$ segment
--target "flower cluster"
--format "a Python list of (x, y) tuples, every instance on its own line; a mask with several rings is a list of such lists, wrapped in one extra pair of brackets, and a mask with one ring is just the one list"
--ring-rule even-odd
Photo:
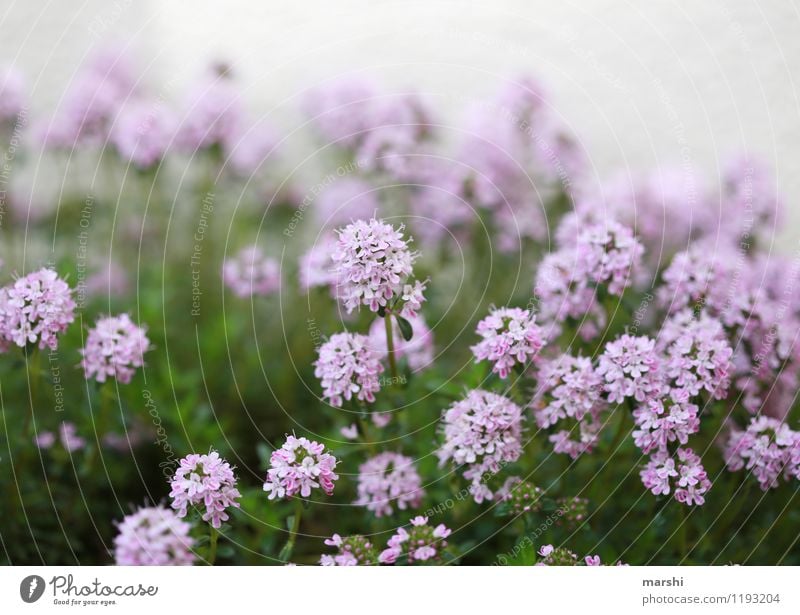
[(389, 540), (386, 549), (379, 554), (379, 561), (383, 564), (393, 564), (401, 560), (410, 565), (419, 563), (430, 564), (441, 563), (443, 551), (447, 548), (446, 538), (451, 534), (451, 530), (442, 523), (435, 527), (428, 526), (428, 517), (418, 516), (411, 520), (411, 525), (407, 530), (401, 526)]
[(558, 514), (556, 524), (565, 527), (571, 531), (582, 526), (588, 520), (588, 513), (589, 499), (574, 496), (572, 497), (564, 497), (556, 499), (556, 503)]
[(241, 495), (236, 487), (236, 479), (229, 463), (220, 457), (216, 450), (206, 454), (191, 454), (183, 458), (171, 481), (172, 508), (176, 510), (178, 517), (186, 517), (189, 506), (195, 506), (203, 510), (201, 518), (215, 528), (219, 528), (230, 517), (226, 511), (228, 507), (239, 507), (237, 500)]
[(155, 101), (149, 102), (136, 99), (127, 102), (116, 116), (110, 135), (110, 139), (122, 159), (128, 161), (141, 169), (148, 169), (155, 166), (166, 156), (168, 148), (175, 133), (176, 119), (167, 109)]
[(602, 398), (603, 388), (603, 381), (588, 358), (564, 354), (557, 358), (542, 362), (538, 371), (538, 386), (530, 404), (538, 426), (543, 429), (551, 427), (569, 420), (573, 423), (571, 430), (563, 429), (550, 436), (549, 440), (554, 443), (556, 452), (565, 453), (574, 458), (585, 452), (590, 452), (595, 446), (601, 425), (600, 415), (605, 406)]
[(324, 445), (303, 437), (287, 436), (286, 441), (281, 448), (273, 452), (270, 458), (270, 466), (262, 489), (269, 494), (269, 500), (289, 498), (299, 495), (307, 499), (311, 494), (312, 489), (321, 488), (326, 495), (332, 496), (335, 482), (339, 477), (334, 471), (337, 464), (337, 458), (326, 452)]
[(770, 417), (762, 416), (753, 419), (745, 430), (733, 430), (728, 439), (725, 450), (725, 461), (729, 470), (734, 471), (745, 469), (756, 477), (762, 490), (766, 491), (772, 488), (777, 488), (782, 474), (788, 479), (792, 477), (800, 479), (800, 433), (791, 429), (788, 425)]
[(369, 459), (359, 467), (358, 486), (357, 485), (358, 497), (354, 505), (364, 506), (378, 517), (393, 514), (392, 503), (400, 510), (418, 506), (424, 494), (420, 477), (411, 458), (392, 452), (385, 452)]
[(64, 331), (74, 321), (76, 305), (70, 287), (52, 269), (44, 268), (17, 279), (13, 284), (0, 289), (0, 339), (6, 343), (24, 347), (29, 344), (38, 344), (39, 348), (56, 350), (58, 342), (57, 336)]
[(357, 535), (342, 537), (336, 533), (331, 538), (324, 541), (326, 545), (336, 547), (339, 552), (335, 555), (331, 555), (323, 554), (320, 558), (320, 564), (324, 566), (343, 566), (374, 565), (378, 565), (378, 553), (369, 540), (363, 536)]
[(253, 245), (242, 249), (235, 257), (226, 258), (222, 270), (223, 283), (237, 296), (243, 298), (258, 295), (266, 296), (275, 293), (281, 286), (280, 266), (276, 260), (265, 256), (258, 246)]
[(132, 514), (126, 516), (118, 526), (118, 533), (114, 540), (114, 555), (116, 564), (124, 566), (161, 566), (168, 565), (175, 566), (192, 565), (196, 558), (192, 550), (195, 542), (189, 534), (192, 525), (183, 521), (172, 511), (161, 506), (143, 508)]
[(495, 498), (505, 504), (509, 513), (516, 515), (522, 515), (531, 512), (536, 512), (540, 511), (542, 507), (541, 498), (544, 493), (542, 489), (527, 481), (523, 481), (520, 477), (512, 476), (507, 479), (501, 488), (495, 493)]
[(337, 247), (332, 256), (334, 263), (333, 269), (340, 286), (341, 298), (348, 312), (352, 312), (363, 304), (374, 312), (386, 307), (392, 299), (402, 295), (405, 281), (413, 272), (413, 265), (416, 255), (409, 249), (407, 240), (403, 238), (402, 227), (396, 229), (383, 221), (372, 219), (370, 221), (358, 220), (348, 225), (339, 231)]
[(94, 328), (88, 334), (85, 347), (80, 351), (83, 357), (81, 364), (87, 379), (93, 378), (98, 382), (105, 382), (108, 377), (117, 379), (121, 383), (126, 384), (130, 382), (137, 368), (143, 365), (143, 355), (151, 347), (145, 329), (134, 324), (127, 313), (114, 317), (108, 317), (98, 320)]
[(363, 335), (344, 332), (334, 335), (318, 348), (318, 358), (314, 364), (316, 377), (320, 379), (323, 389), (323, 395), (333, 407), (341, 407), (344, 400), (351, 400), (354, 396), (360, 401), (374, 402), (376, 394), (380, 388), (379, 375), (384, 369), (380, 361), (381, 357), (373, 348), (369, 338)]
[(700, 457), (689, 448), (678, 448), (677, 453), (677, 461), (665, 451), (661, 450), (652, 455), (650, 460), (640, 474), (644, 486), (656, 495), (668, 495), (674, 486), (674, 496), (676, 500), (687, 505), (702, 505), (705, 501), (704, 495), (711, 487), (711, 483), (703, 466)]
[(655, 349), (655, 341), (645, 336), (637, 337), (625, 334), (612, 342), (608, 343), (599, 359), (597, 372), (602, 378), (609, 403), (621, 403), (628, 397), (640, 402), (659, 396), (663, 388), (660, 370), (660, 362)]
[(517, 308), (499, 308), (491, 311), (489, 315), (479, 322), (476, 332), (483, 340), (471, 348), (477, 362), (487, 360), (493, 363), (493, 371), (505, 380), (516, 364), (523, 367), (538, 354), (544, 344), (542, 331), (535, 323), (535, 317), (530, 311)]
[(548, 545), (541, 546), (537, 553), (542, 558), (535, 564), (538, 566), (576, 566), (580, 564), (577, 554), (565, 548)]
[(492, 493), (484, 481), (484, 473), (495, 474), (507, 463), (516, 461), (521, 455), (522, 409), (506, 397), (482, 390), (478, 389), (469, 392), (465, 399), (457, 402), (444, 411), (442, 419), (445, 442), (437, 452), (441, 467), (450, 460), (458, 466), (465, 465), (464, 477), (471, 482), (470, 490), (476, 503), (492, 498)]
[(581, 232), (578, 238), (578, 247), (580, 262), (590, 280), (597, 284), (605, 284), (612, 295), (620, 295), (630, 283), (632, 274), (640, 268), (643, 248), (630, 229), (612, 220), (601, 223), (591, 224)]

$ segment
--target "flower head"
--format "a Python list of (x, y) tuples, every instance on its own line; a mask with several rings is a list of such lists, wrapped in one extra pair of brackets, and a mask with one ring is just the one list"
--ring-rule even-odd
[(196, 558), (192, 550), (195, 541), (189, 534), (192, 525), (183, 521), (171, 510), (160, 506), (143, 508), (132, 514), (126, 516), (118, 526), (118, 533), (114, 540), (114, 548), (115, 564), (123, 566), (170, 566), (192, 565)]
[(378, 553), (369, 540), (363, 536), (357, 535), (342, 537), (335, 533), (331, 538), (324, 541), (326, 545), (336, 547), (339, 552), (335, 555), (322, 555), (320, 559), (320, 564), (324, 566), (341, 566), (374, 565), (378, 565)]
[(270, 459), (270, 465), (263, 488), (269, 495), (269, 499), (291, 498), (299, 494), (302, 498), (308, 498), (311, 494), (312, 489), (321, 488), (326, 495), (332, 496), (335, 482), (339, 477), (334, 471), (337, 464), (337, 458), (326, 452), (324, 445), (303, 437), (299, 438), (289, 435), (281, 448), (273, 452)]
[(171, 481), (172, 508), (176, 510), (178, 517), (185, 517), (189, 506), (196, 506), (202, 510), (202, 519), (217, 528), (230, 517), (225, 510), (229, 507), (239, 507), (237, 500), (241, 495), (236, 488), (236, 479), (229, 463), (220, 457), (216, 450), (206, 454), (191, 454), (183, 458)]
[(502, 308), (492, 310), (489, 315), (479, 322), (476, 332), (484, 339), (472, 347), (472, 351), (477, 361), (488, 360), (493, 362), (493, 372), (505, 379), (516, 364), (523, 367), (538, 354), (544, 344), (543, 336), (540, 328), (535, 324), (535, 317), (530, 311), (517, 308)]
[(674, 496), (676, 500), (687, 505), (702, 505), (705, 501), (704, 495), (712, 486), (702, 465), (700, 457), (689, 448), (678, 448), (677, 453), (677, 460), (664, 450), (659, 450), (651, 456), (650, 460), (640, 474), (644, 486), (656, 495), (666, 495), (670, 493), (674, 483), (675, 491)]
[(606, 284), (609, 292), (614, 295), (620, 295), (629, 284), (633, 274), (640, 267), (643, 248), (630, 229), (612, 220), (601, 223), (591, 224), (581, 232), (578, 238), (579, 257), (582, 262), (582, 267), (590, 279), (597, 284)]
[(521, 454), (522, 412), (520, 407), (505, 397), (482, 390), (473, 390), (462, 400), (455, 403), (443, 413), (442, 421), (445, 441), (437, 453), (441, 466), (450, 460), (458, 466), (465, 465), (464, 477), (472, 483), (470, 489), (474, 499), (479, 503), (493, 496), (484, 480), (484, 473), (496, 474), (505, 463), (516, 461)]
[(87, 336), (86, 345), (81, 351), (83, 358), (81, 363), (87, 379), (92, 378), (104, 383), (109, 376), (124, 384), (130, 383), (137, 367), (143, 366), (143, 355), (151, 347), (144, 328), (134, 325), (127, 313), (120, 316), (101, 318)]
[(266, 257), (258, 246), (253, 245), (244, 248), (234, 257), (225, 258), (222, 271), (223, 282), (239, 297), (244, 298), (257, 295), (265, 296), (276, 292), (280, 287), (281, 282), (280, 269), (278, 262), (274, 259)]
[(38, 344), (39, 348), (55, 350), (58, 343), (57, 336), (64, 331), (74, 319), (75, 304), (70, 287), (52, 269), (45, 268), (17, 279), (13, 284), (0, 289), (0, 338), (23, 348), (28, 344)]
[(411, 458), (392, 452), (385, 452), (367, 460), (359, 469), (358, 484), (358, 498), (355, 505), (364, 506), (378, 517), (393, 514), (392, 503), (400, 510), (418, 506), (424, 494), (419, 476)]
[(428, 517), (418, 516), (411, 520), (411, 524), (407, 530), (402, 527), (389, 539), (386, 549), (379, 554), (379, 561), (383, 564), (394, 564), (399, 559), (405, 558), (405, 564), (439, 564), (442, 560), (442, 554), (447, 546), (446, 538), (451, 534), (451, 530), (441, 523), (434, 528), (428, 525)]
[(339, 231), (337, 249), (333, 252), (334, 270), (341, 289), (342, 300), (348, 312), (352, 312), (362, 304), (369, 307), (370, 311), (376, 312), (382, 307), (386, 307), (391, 299), (402, 294), (405, 281), (413, 272), (412, 265), (417, 256), (408, 248), (408, 240), (404, 239), (401, 226), (398, 230), (380, 220), (373, 219), (367, 222), (362, 220), (355, 221)]
[(169, 111), (157, 102), (147, 102), (139, 100), (131, 100), (124, 105), (115, 119), (110, 138), (120, 156), (140, 169), (148, 169), (159, 163), (165, 156), (174, 134), (175, 120)]
[(604, 379), (604, 388), (610, 403), (621, 403), (626, 397), (631, 397), (640, 402), (659, 396), (662, 391), (662, 381), (659, 361), (655, 349), (655, 341), (645, 336), (636, 337), (626, 334), (607, 344), (598, 364), (597, 373)]
[(380, 388), (379, 375), (384, 369), (380, 361), (380, 356), (371, 346), (370, 339), (363, 335), (345, 332), (334, 335), (318, 349), (318, 358), (315, 362), (315, 376), (320, 379), (323, 389), (323, 397), (327, 399), (332, 406), (341, 407), (344, 400), (350, 400), (354, 396), (361, 401), (375, 402), (375, 394)]
[(745, 430), (733, 430), (729, 436), (725, 450), (725, 461), (730, 471), (747, 470), (754, 475), (763, 491), (778, 487), (781, 474), (785, 474), (787, 479), (793, 476), (800, 478), (797, 472), (797, 459), (800, 448), (800, 433), (793, 430), (785, 423), (771, 417), (761, 416), (753, 418)]

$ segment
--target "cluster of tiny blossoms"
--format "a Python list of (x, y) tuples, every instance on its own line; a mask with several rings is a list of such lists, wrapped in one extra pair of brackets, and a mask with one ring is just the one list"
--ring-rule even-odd
[(378, 553), (369, 540), (363, 536), (357, 535), (342, 537), (335, 533), (331, 538), (324, 541), (326, 545), (336, 547), (339, 552), (335, 555), (323, 554), (320, 558), (320, 564), (323, 566), (343, 566), (378, 565)]
[(412, 273), (416, 254), (409, 249), (407, 240), (403, 237), (402, 228), (397, 229), (380, 220), (372, 219), (368, 221), (358, 220), (338, 231), (338, 243), (332, 255), (334, 264), (333, 271), (338, 282), (341, 299), (348, 312), (356, 310), (360, 305), (364, 305), (374, 312), (386, 307), (392, 299), (403, 295), (405, 282)]
[(538, 372), (538, 386), (530, 404), (538, 426), (543, 429), (562, 424), (568, 421), (572, 423), (570, 429), (562, 429), (548, 437), (554, 444), (554, 452), (568, 454), (574, 459), (586, 452), (591, 452), (596, 444), (601, 424), (600, 413), (606, 407), (602, 396), (603, 388), (603, 381), (588, 358), (564, 354), (559, 357), (542, 363)]
[(791, 429), (788, 425), (771, 417), (761, 416), (754, 419), (745, 430), (735, 430), (730, 434), (725, 450), (725, 460), (729, 470), (736, 471), (744, 469), (753, 474), (764, 491), (778, 487), (781, 474), (788, 479), (793, 477), (800, 479), (800, 433)]
[(384, 452), (368, 460), (360, 466), (358, 480), (358, 498), (355, 505), (364, 506), (378, 517), (393, 514), (393, 503), (401, 510), (418, 506), (424, 494), (421, 484), (421, 480), (411, 458), (394, 452)]
[(269, 494), (269, 500), (289, 498), (299, 495), (307, 499), (311, 494), (312, 489), (321, 488), (326, 495), (333, 495), (334, 483), (339, 477), (334, 471), (337, 464), (337, 458), (326, 452), (324, 445), (303, 437), (299, 438), (289, 435), (281, 448), (273, 452), (270, 458), (270, 466), (262, 489)]
[(13, 344), (22, 347), (32, 344), (38, 344), (38, 348), (56, 350), (58, 342), (57, 336), (64, 331), (74, 321), (76, 304), (73, 299), (71, 290), (65, 281), (58, 277), (54, 269), (44, 268), (17, 279), (12, 284), (0, 289), (0, 340), (4, 345)]
[(379, 376), (384, 369), (381, 363), (381, 355), (373, 349), (367, 336), (346, 332), (334, 335), (318, 348), (318, 358), (314, 364), (316, 377), (320, 379), (323, 389), (323, 395), (333, 407), (341, 407), (344, 400), (350, 400), (355, 396), (359, 401), (375, 402), (375, 395), (380, 389)]
[(114, 540), (114, 548), (115, 564), (123, 566), (170, 566), (192, 565), (196, 559), (192, 549), (195, 541), (189, 534), (192, 525), (183, 521), (171, 510), (159, 506), (143, 508), (125, 517), (118, 527), (118, 533)]
[(711, 483), (698, 455), (693, 450), (686, 448), (679, 448), (676, 455), (677, 461), (664, 450), (660, 450), (651, 456), (650, 460), (640, 474), (644, 486), (652, 491), (656, 495), (668, 495), (674, 487), (674, 496), (676, 500), (687, 505), (702, 505), (705, 501), (704, 495), (711, 487)]
[(535, 324), (535, 317), (530, 311), (517, 308), (502, 308), (492, 310), (489, 315), (479, 322), (476, 331), (483, 340), (471, 348), (477, 362), (487, 360), (493, 362), (493, 371), (505, 380), (516, 364), (523, 367), (538, 354), (544, 344), (543, 336), (540, 328)]
[(94, 378), (99, 382), (105, 382), (107, 378), (112, 377), (125, 385), (130, 382), (137, 368), (143, 365), (143, 355), (151, 346), (144, 329), (134, 324), (127, 313), (114, 317), (108, 317), (98, 320), (94, 328), (88, 334), (85, 347), (81, 351), (83, 358), (81, 364), (87, 379)]
[(223, 283), (237, 296), (243, 298), (259, 295), (264, 296), (275, 293), (281, 286), (280, 267), (276, 260), (265, 256), (259, 247), (253, 245), (242, 249), (236, 256), (226, 258), (222, 270)]
[(522, 409), (504, 396), (478, 389), (469, 392), (466, 398), (453, 404), (443, 413), (442, 420), (445, 441), (437, 453), (441, 467), (450, 460), (458, 466), (465, 465), (464, 477), (471, 482), (470, 490), (476, 503), (492, 498), (492, 493), (484, 481), (484, 474), (496, 474), (505, 464), (516, 461), (521, 456)]
[(201, 518), (215, 528), (219, 528), (230, 517), (225, 510), (229, 507), (239, 507), (237, 500), (241, 495), (236, 487), (236, 479), (229, 463), (220, 457), (216, 450), (206, 454), (191, 454), (182, 459), (171, 482), (171, 490), (172, 506), (181, 518), (186, 516), (189, 505), (204, 509)]
[(441, 523), (434, 528), (428, 525), (428, 518), (424, 516), (418, 516), (410, 520), (411, 524), (408, 530), (402, 527), (389, 539), (386, 549), (379, 554), (379, 561), (383, 564), (393, 564), (400, 560), (408, 564), (428, 563), (432, 564), (441, 563), (442, 553), (447, 546), (446, 538), (451, 534), (451, 530)]
[(610, 403), (621, 403), (627, 398), (632, 398), (639, 403), (661, 394), (662, 384), (659, 359), (655, 350), (655, 341), (645, 336), (636, 337), (626, 334), (616, 340), (607, 344), (598, 362), (597, 372), (603, 379), (605, 392)]
[[(535, 564), (538, 566), (578, 566), (582, 565), (589, 566), (603, 566), (599, 555), (586, 555), (582, 562), (575, 553), (563, 547), (555, 547), (549, 544), (541, 546), (537, 553), (541, 559)], [(627, 566), (623, 562), (619, 561), (614, 565), (619, 566)]]

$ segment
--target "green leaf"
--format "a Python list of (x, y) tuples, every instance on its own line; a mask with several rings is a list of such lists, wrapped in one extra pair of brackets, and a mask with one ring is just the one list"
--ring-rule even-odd
[(413, 336), (413, 329), (411, 323), (403, 317), (396, 315), (396, 319), (399, 326), (400, 331), (405, 341), (410, 341)]

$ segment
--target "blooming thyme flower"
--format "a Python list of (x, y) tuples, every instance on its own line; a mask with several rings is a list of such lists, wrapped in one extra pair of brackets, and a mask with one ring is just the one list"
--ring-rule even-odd
[(408, 530), (402, 527), (398, 528), (397, 533), (389, 539), (386, 549), (379, 554), (379, 561), (383, 564), (393, 564), (405, 556), (407, 564), (424, 563), (436, 564), (442, 562), (442, 554), (447, 546), (446, 538), (451, 534), (451, 530), (441, 523), (434, 528), (428, 525), (428, 517), (418, 516), (410, 520), (411, 524)]
[(258, 246), (254, 245), (244, 248), (234, 257), (226, 257), (222, 270), (223, 281), (240, 299), (256, 295), (266, 296), (275, 292), (280, 288), (281, 280), (279, 263), (274, 259), (266, 257)]
[(370, 128), (374, 127), (380, 106), (378, 99), (379, 93), (375, 85), (370, 81), (352, 78), (340, 79), (315, 89), (305, 99), (302, 106), (322, 137), (332, 142), (351, 147), (357, 145)]
[(690, 402), (687, 391), (683, 389), (672, 389), (670, 395), (660, 398), (648, 399), (645, 403), (634, 410), (633, 415), (636, 428), (632, 434), (636, 445), (645, 453), (649, 453), (654, 450), (666, 450), (668, 443), (677, 442), (683, 445), (687, 443), (689, 435), (698, 432), (700, 424), (699, 417), (700, 408), (696, 405)]
[(77, 435), (77, 429), (73, 422), (64, 421), (60, 426), (59, 431), (59, 438), (62, 446), (66, 451), (70, 453), (84, 448), (86, 444), (86, 440), (82, 437)]
[(795, 457), (800, 446), (800, 433), (789, 428), (786, 424), (771, 417), (761, 416), (752, 418), (746, 430), (733, 430), (729, 436), (724, 455), (727, 468), (731, 471), (746, 470), (753, 473), (763, 491), (778, 487), (780, 475), (784, 472), (787, 479), (792, 475), (796, 475), (796, 464)]
[(336, 277), (333, 270), (334, 264), (332, 256), (337, 246), (337, 241), (331, 234), (325, 234), (301, 256), (299, 264), (300, 288), (306, 292), (312, 288), (319, 287), (327, 287), (331, 289), (331, 294), (335, 297)]
[[(414, 334), (411, 340), (407, 341), (402, 337), (399, 327), (394, 319), (392, 319), (394, 350), (394, 354), (397, 359), (405, 358), (412, 372), (418, 372), (429, 366), (432, 362), (434, 357), (433, 334), (423, 317), (419, 316), (407, 318)], [(384, 319), (376, 318), (370, 327), (369, 334), (370, 347), (384, 360), (388, 355), (388, 347)]]
[(522, 412), (519, 406), (503, 396), (477, 389), (469, 392), (466, 398), (455, 403), (443, 413), (442, 421), (445, 441), (437, 453), (441, 467), (450, 460), (458, 466), (465, 465), (464, 477), (472, 483), (470, 489), (474, 499), (478, 503), (491, 498), (492, 494), (484, 480), (484, 473), (496, 474), (505, 463), (516, 461), (522, 453), (521, 438), (522, 428), (521, 424)]
[(378, 564), (378, 554), (376, 550), (368, 539), (360, 535), (356, 535), (344, 537), (334, 533), (331, 538), (324, 541), (326, 545), (337, 547), (338, 551), (336, 555), (322, 555), (320, 559), (320, 564), (324, 566), (341, 566), (374, 565)]
[(304, 498), (308, 498), (313, 488), (320, 488), (329, 496), (333, 494), (334, 484), (339, 477), (334, 471), (337, 464), (337, 458), (326, 452), (324, 445), (303, 437), (299, 438), (289, 435), (281, 448), (273, 452), (270, 458), (270, 465), (263, 488), (269, 495), (269, 500), (289, 498), (299, 495)]
[(479, 322), (476, 331), (484, 340), (471, 347), (477, 362), (488, 360), (494, 363), (492, 370), (504, 379), (509, 375), (511, 369), (518, 364), (523, 367), (529, 361), (535, 357), (544, 345), (541, 329), (535, 323), (535, 317), (530, 311), (517, 308), (501, 308), (492, 310), (489, 315)]
[(535, 564), (538, 566), (575, 566), (579, 565), (578, 556), (573, 552), (567, 549), (560, 547), (553, 547), (553, 545), (543, 545), (537, 552), (541, 559)]
[(0, 338), (23, 348), (28, 344), (38, 344), (39, 348), (56, 349), (58, 342), (57, 335), (63, 332), (74, 319), (75, 304), (70, 287), (52, 269), (45, 268), (17, 279), (13, 284), (0, 289)]
[(239, 507), (237, 500), (241, 495), (236, 488), (236, 479), (229, 463), (220, 457), (216, 450), (206, 454), (191, 454), (183, 458), (171, 481), (172, 508), (176, 510), (178, 517), (185, 517), (189, 506), (196, 506), (203, 510), (202, 519), (216, 528), (229, 519), (226, 509), (230, 507)]
[(341, 288), (342, 300), (348, 312), (352, 312), (362, 304), (368, 306), (371, 311), (375, 312), (388, 305), (389, 300), (402, 294), (404, 281), (413, 273), (412, 266), (417, 254), (408, 249), (408, 240), (403, 238), (402, 227), (395, 229), (390, 225), (375, 219), (368, 222), (361, 220), (356, 221), (339, 231), (337, 249), (333, 252), (334, 270)]
[(217, 67), (200, 79), (191, 89), (187, 95), (176, 138), (176, 144), (184, 151), (192, 155), (199, 150), (219, 146), (224, 147), (240, 133), (244, 112), (241, 97), (225, 67)]
[(687, 505), (702, 505), (705, 501), (704, 495), (712, 486), (702, 465), (700, 457), (689, 448), (678, 448), (677, 453), (678, 462), (664, 450), (660, 450), (653, 454), (650, 460), (640, 474), (644, 486), (656, 495), (666, 495), (671, 492), (673, 480), (675, 483), (675, 491), (674, 496), (676, 500)]
[(101, 318), (88, 334), (85, 347), (80, 351), (83, 358), (81, 362), (86, 378), (94, 378), (99, 382), (105, 382), (107, 378), (112, 377), (125, 385), (130, 382), (137, 368), (143, 366), (143, 355), (151, 346), (144, 329), (134, 324), (127, 313), (120, 316)]
[(610, 403), (622, 403), (626, 397), (631, 397), (640, 402), (660, 395), (663, 389), (659, 362), (655, 349), (655, 341), (645, 336), (636, 337), (626, 334), (607, 344), (599, 360), (597, 372), (604, 379), (604, 388)]
[(630, 229), (614, 221), (610, 220), (604, 222), (590, 225), (581, 232), (578, 238), (579, 257), (582, 261), (584, 269), (593, 282), (600, 284), (606, 284), (609, 292), (614, 295), (621, 295), (625, 288), (630, 285), (631, 275), (640, 267), (643, 248)]
[(427, 287), (427, 282), (417, 280), (412, 284), (405, 284), (402, 291), (401, 299), (403, 303), (400, 315), (408, 319), (416, 318), (422, 305), (426, 300), (424, 293)]
[(123, 566), (157, 566), (170, 565), (174, 566), (191, 565), (195, 562), (195, 555), (192, 550), (195, 541), (189, 534), (192, 525), (183, 521), (171, 510), (159, 506), (143, 508), (132, 514), (126, 516), (118, 526), (118, 533), (114, 540), (114, 548), (115, 564)]
[(358, 498), (354, 505), (364, 506), (378, 517), (393, 514), (392, 503), (400, 510), (418, 506), (424, 494), (419, 476), (411, 458), (392, 452), (385, 452), (367, 460), (359, 469), (358, 484)]
[(341, 407), (344, 400), (349, 400), (355, 395), (357, 399), (371, 403), (375, 401), (374, 394), (380, 390), (379, 375), (384, 369), (380, 362), (380, 356), (371, 346), (369, 338), (363, 335), (345, 332), (334, 335), (318, 348), (318, 358), (314, 364), (316, 377), (320, 379), (323, 389), (323, 395), (333, 407)]
[(704, 312), (696, 318), (691, 310), (687, 309), (673, 315), (665, 321), (658, 338), (658, 346), (666, 350), (667, 358), (663, 366), (664, 375), (672, 380), (672, 386), (686, 390), (691, 397), (697, 396), (703, 388), (717, 399), (725, 398), (727, 392), (733, 352), (721, 322)]

